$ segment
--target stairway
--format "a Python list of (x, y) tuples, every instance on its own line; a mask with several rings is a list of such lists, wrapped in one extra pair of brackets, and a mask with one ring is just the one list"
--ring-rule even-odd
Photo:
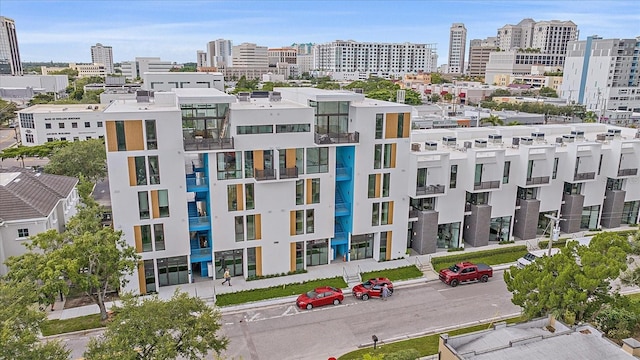
[(353, 274), (349, 273), (345, 271), (343, 274), (343, 277), (349, 288), (353, 288), (352, 287), (361, 283), (361, 279), (359, 274), (357, 272)]

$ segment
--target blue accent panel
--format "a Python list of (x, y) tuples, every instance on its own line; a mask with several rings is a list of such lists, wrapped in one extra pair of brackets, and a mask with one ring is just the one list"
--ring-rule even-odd
[(194, 202), (188, 202), (188, 215), (190, 218), (193, 217), (198, 217), (198, 213), (196, 203)]
[[(208, 179), (212, 179), (211, 174), (209, 167), (209, 160), (210, 156), (216, 156), (213, 154), (205, 154), (202, 159), (203, 169), (205, 175)], [(213, 248), (213, 251), (215, 251), (214, 242), (214, 236), (212, 227), (211, 222), (209, 222), (207, 234), (208, 236), (208, 242), (209, 246)], [(208, 190), (206, 193), (195, 193), (198, 194), (204, 194), (206, 197), (206, 201), (207, 207), (206, 211), (211, 219), (212, 211), (210, 193)], [(210, 183), (207, 183), (207, 190), (209, 189)]]
[(583, 63), (580, 84), (578, 99), (578, 104), (584, 104), (584, 99), (586, 84), (588, 69), (592, 43), (593, 37), (589, 36), (586, 41), (584, 57), (583, 58)]
[(334, 251), (335, 258), (338, 259), (348, 252), (348, 235), (352, 232), (353, 224), (353, 205), (355, 150), (355, 146), (336, 147), (336, 160), (335, 213), (334, 238), (331, 239), (331, 246)]

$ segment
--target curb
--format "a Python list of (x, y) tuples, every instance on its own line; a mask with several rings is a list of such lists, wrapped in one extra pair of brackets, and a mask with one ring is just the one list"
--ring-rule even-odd
[(81, 335), (83, 336), (92, 334), (98, 332), (103, 331), (107, 328), (105, 327), (101, 327), (97, 328), (82, 330), (71, 332), (62, 333), (53, 335), (45, 336), (40, 336), (41, 339), (50, 340), (58, 339), (58, 338), (77, 335)]

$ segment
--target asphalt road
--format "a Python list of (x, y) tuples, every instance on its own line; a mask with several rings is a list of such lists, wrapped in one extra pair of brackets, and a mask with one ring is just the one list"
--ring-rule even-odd
[[(408, 287), (397, 288), (392, 296), (385, 302), (378, 299), (363, 301), (348, 296), (341, 305), (305, 310), (297, 309), (294, 304), (274, 306), (224, 314), (222, 333), (231, 340), (227, 350), (222, 358), (251, 360), (274, 359), (284, 360), (289, 359), (326, 359), (332, 356), (336, 357), (371, 342), (371, 336), (375, 334), (382, 341), (409, 336), (457, 325), (518, 313), (520, 309), (510, 302), (511, 295), (507, 290), (500, 271), (487, 283), (467, 284), (452, 288), (439, 282), (422, 283)], [(99, 332), (88, 335), (65, 336), (61, 339), (72, 351), (73, 359), (80, 358), (91, 336), (97, 336)]]
[[(4, 129), (0, 129), (0, 151), (10, 146), (16, 142), (15, 138), (17, 129), (6, 129), (2, 128)], [(24, 161), (24, 166), (26, 167), (45, 166), (49, 161), (48, 159), (34, 158), (25, 158)], [(15, 166), (18, 167), (23, 167), (23, 162), (19, 160), (13, 159), (5, 159), (0, 161), (0, 168), (7, 168)]]

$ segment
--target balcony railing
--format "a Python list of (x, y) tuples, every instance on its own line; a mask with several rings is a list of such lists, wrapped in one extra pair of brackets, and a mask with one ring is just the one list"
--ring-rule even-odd
[(204, 138), (196, 136), (194, 139), (188, 138), (183, 139), (184, 149), (186, 151), (212, 150), (227, 149), (234, 149), (234, 142), (233, 138), (224, 138), (220, 139), (216, 138)]
[(194, 227), (209, 226), (210, 222), (209, 216), (201, 216), (197, 217), (189, 217), (189, 225), (190, 227)]
[(574, 176), (574, 180), (591, 180), (595, 178), (595, 172), (589, 172), (587, 173), (575, 173)]
[(273, 169), (266, 169), (262, 170), (258, 169), (254, 169), (254, 178), (259, 181), (268, 180), (275, 180), (276, 178), (275, 170)]
[(349, 143), (359, 143), (359, 132), (352, 133), (314, 133), (314, 139), (316, 144), (326, 144)]
[(345, 180), (349, 180), (351, 178), (350, 173), (351, 169), (342, 165), (338, 164), (336, 168), (336, 180), (341, 181)]
[(287, 179), (294, 178), (298, 178), (298, 168), (296, 167), (292, 167), (294, 168), (288, 168), (280, 169), (280, 179)]
[(633, 176), (637, 175), (638, 171), (638, 169), (636, 168), (632, 168), (628, 169), (622, 169), (618, 170), (618, 175), (616, 176)]
[(548, 184), (550, 180), (550, 177), (548, 176), (543, 176), (541, 177), (537, 177), (527, 178), (526, 181), (526, 185), (533, 185), (544, 184)]
[(212, 251), (212, 248), (210, 247), (206, 248), (192, 248), (191, 251), (191, 255), (194, 256), (202, 256), (211, 255)]
[(186, 179), (187, 186), (187, 190), (194, 189), (206, 189), (208, 186), (208, 179), (205, 177), (191, 177)]
[(484, 181), (486, 182), (475, 183), (474, 186), (474, 190), (489, 189), (496, 189), (500, 187), (500, 181)]
[(443, 194), (445, 193), (445, 186), (443, 185), (430, 185), (426, 186), (418, 186), (416, 189), (416, 195), (420, 196), (421, 195)]

